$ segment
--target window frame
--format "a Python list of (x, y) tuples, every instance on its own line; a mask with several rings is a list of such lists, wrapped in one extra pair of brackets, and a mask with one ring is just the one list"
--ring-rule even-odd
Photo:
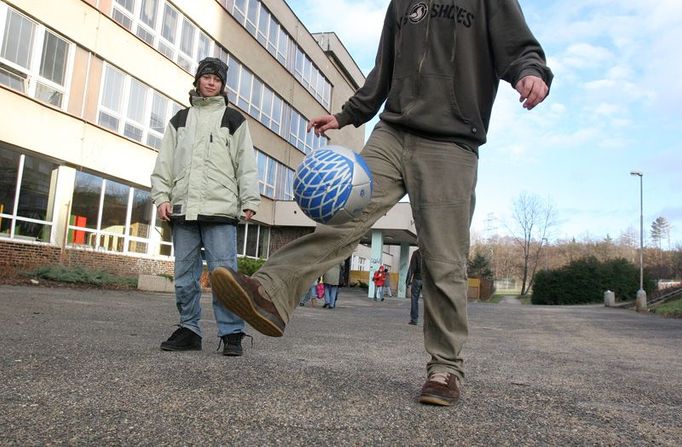
[[(75, 44), (56, 31), (22, 13), (21, 11), (3, 2), (0, 2), (0, 49), (5, 44), (7, 20), (11, 12), (32, 25), (33, 35), (31, 46), (28, 50), (27, 68), (0, 55), (0, 69), (15, 78), (23, 86), (20, 92), (41, 102), (61, 110), (65, 110), (69, 103), (74, 61), (76, 48)], [(47, 32), (67, 45), (65, 53), (64, 68), (64, 84), (61, 85), (41, 75), (42, 61), (42, 55), (45, 48)], [(37, 97), (39, 85), (43, 85), (59, 94), (61, 99), (59, 106), (47, 100)], [(11, 89), (18, 90), (10, 86), (4, 85)]]
[[(56, 233), (56, 227), (55, 220), (56, 216), (55, 209), (56, 204), (52, 201), (52, 208), (46, 207), (45, 213), (52, 216), (52, 220), (42, 220), (28, 217), (24, 217), (18, 214), (26, 160), (26, 156), (45, 162), (49, 162), (49, 160), (15, 151), (4, 146), (3, 149), (17, 153), (19, 155), (16, 178), (14, 196), (11, 213), (6, 212), (4, 209), (0, 212), (0, 219), (11, 219), (9, 235), (0, 234), (0, 239), (6, 239), (18, 241), (29, 241), (33, 243), (45, 245), (54, 244)], [(49, 240), (45, 241), (38, 240), (38, 238), (30, 237), (24, 237), (16, 234), (17, 222), (24, 222), (38, 224), (50, 227)], [(60, 166), (55, 163), (51, 162), (57, 171), (57, 176), (59, 176), (59, 170)], [(54, 191), (49, 191), (48, 194), (54, 194)]]
[[(175, 63), (188, 73), (194, 74), (198, 65), (199, 60), (213, 53), (215, 41), (209, 36), (193, 21), (170, 2), (166, 0), (158, 0), (155, 9), (155, 22), (153, 28), (142, 19), (142, 0), (133, 0), (133, 11), (128, 10), (115, 0), (113, 0), (111, 8), (111, 15), (112, 19)], [(183, 48), (186, 25), (191, 27), (192, 38), (190, 48)], [(174, 22), (168, 29), (166, 26), (166, 9), (175, 17)], [(117, 14), (123, 16), (131, 22), (129, 27), (117, 20)], [(151, 37), (149, 41), (139, 34), (140, 29)], [(165, 36), (163, 32), (167, 29), (172, 32), (172, 36)], [(203, 45), (208, 43), (208, 49)]]
[[(173, 115), (175, 110), (179, 110), (183, 106), (153, 88), (105, 61), (101, 77), (97, 111), (97, 125), (138, 143), (156, 150), (160, 148), (150, 143), (150, 136), (157, 140), (160, 146), (164, 134), (151, 127), (151, 122), (155, 95), (166, 100), (166, 108), (165, 117), (162, 121), (164, 131), (167, 123)], [(120, 106), (121, 111), (117, 111), (103, 104), (103, 98), (107, 92), (106, 85), (106, 75), (110, 70), (121, 76), (123, 81), (119, 94)], [(129, 111), (132, 86), (138, 84), (145, 89), (144, 109), (141, 113), (142, 117), (141, 122), (129, 117)], [(117, 128), (113, 129), (103, 124), (100, 117), (101, 112), (118, 120)], [(139, 140), (126, 133), (126, 126), (133, 126), (142, 132)]]

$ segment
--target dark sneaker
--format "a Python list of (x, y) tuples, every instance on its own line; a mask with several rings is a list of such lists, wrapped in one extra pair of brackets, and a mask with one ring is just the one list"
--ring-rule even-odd
[(228, 309), (237, 315), (258, 331), (268, 336), (279, 337), (283, 335), (285, 324), (271, 300), (259, 282), (230, 268), (218, 267), (210, 275), (211, 283), (217, 299)]
[(243, 350), (241, 342), (244, 337), (248, 337), (252, 338), (251, 336), (241, 332), (239, 333), (235, 333), (222, 336), (218, 348), (219, 350), (221, 342), (224, 346), (223, 349), (223, 355), (228, 356), (243, 356)]
[(459, 377), (451, 373), (436, 372), (429, 375), (427, 380), (421, 389), (421, 393), (419, 399), (419, 403), (445, 406), (449, 406), (453, 404), (459, 399), (461, 386)]
[(202, 338), (194, 332), (184, 327), (180, 327), (165, 341), (160, 344), (160, 349), (166, 351), (179, 351), (202, 350)]
[(410, 325), (417, 325), (417, 322), (413, 320), (411, 320), (407, 323)]

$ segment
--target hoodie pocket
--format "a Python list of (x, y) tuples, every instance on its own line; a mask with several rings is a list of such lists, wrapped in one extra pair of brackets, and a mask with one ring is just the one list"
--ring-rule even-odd
[(387, 104), (387, 111), (401, 115), (400, 123), (421, 131), (441, 135), (470, 134), (473, 122), (463, 112), (455, 90), (455, 83), (452, 76), (431, 74), (423, 74), (420, 76), (414, 75), (399, 79), (394, 79)]

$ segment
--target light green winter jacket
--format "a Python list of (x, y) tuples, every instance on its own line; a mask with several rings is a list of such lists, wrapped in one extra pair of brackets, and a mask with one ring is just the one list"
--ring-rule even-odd
[(193, 93), (191, 97), (192, 107), (180, 111), (169, 121), (151, 178), (152, 198), (156, 205), (169, 201), (172, 206), (173, 218), (183, 218), (190, 221), (236, 222), (246, 209), (257, 211), (260, 201), (255, 153), (246, 120), (241, 113), (227, 107), (225, 96), (203, 98)]

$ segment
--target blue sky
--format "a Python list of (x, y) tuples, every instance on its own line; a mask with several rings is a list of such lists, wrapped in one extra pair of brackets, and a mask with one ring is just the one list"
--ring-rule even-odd
[[(545, 102), (530, 112), (520, 108), (517, 93), (507, 84), (502, 82), (494, 109), (487, 144), (481, 148), (476, 212), (472, 228), (474, 236), (489, 236), (493, 232), (505, 234), (505, 223), (510, 224), (512, 202), (523, 192), (537, 195), (551, 202), (557, 213), (558, 220), (551, 239), (601, 240), (608, 235), (615, 239), (628, 232), (639, 238), (639, 178), (628, 174), (633, 170), (643, 171), (645, 244), (648, 240), (650, 224), (661, 215), (671, 223), (670, 246), (682, 245), (682, 60), (678, 44), (682, 41), (682, 0), (519, 0), (531, 29), (544, 47), (555, 78), (550, 95)], [(290, 0), (289, 5), (311, 32), (335, 31), (364, 72), (371, 70), (388, 0), (328, 0), (322, 7), (319, 0)]]

